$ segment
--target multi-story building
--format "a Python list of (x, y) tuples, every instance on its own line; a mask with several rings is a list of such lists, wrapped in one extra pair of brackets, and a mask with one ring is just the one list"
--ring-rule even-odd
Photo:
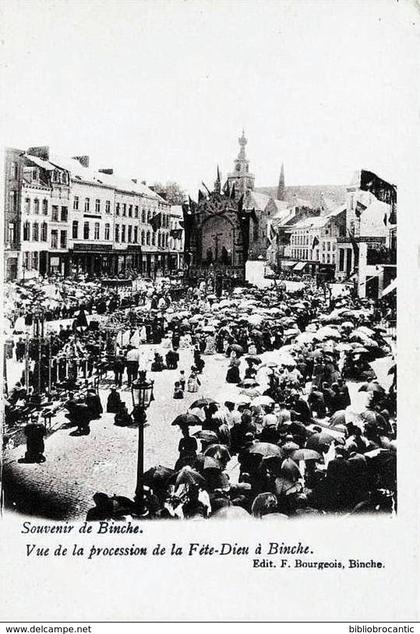
[(337, 238), (344, 235), (346, 223), (346, 206), (340, 206), (334, 210), (317, 216), (309, 216), (286, 229), (286, 233), (290, 233), (289, 243), (284, 252), (286, 256), (294, 260), (293, 271), (306, 271), (314, 274), (320, 272), (330, 273), (329, 277), (334, 277), (337, 246)]
[(337, 240), (336, 277), (341, 282), (351, 281), (357, 285), (357, 292), (360, 297), (379, 297), (396, 277), (396, 265), (397, 193), (396, 186), (383, 180), (371, 172), (364, 170), (356, 172), (351, 184), (347, 187), (346, 210), (346, 233)]
[(6, 155), (6, 233), (8, 241), (5, 253), (7, 280), (53, 273), (66, 275), (83, 272), (93, 275), (113, 275), (129, 271), (142, 272), (149, 276), (160, 272), (167, 273), (171, 267), (170, 240), (171, 207), (160, 195), (135, 179), (123, 179), (115, 176), (112, 169), (93, 170), (89, 168), (89, 157), (84, 156), (67, 159), (51, 155), (48, 148), (30, 148), (27, 152), (9, 149)]

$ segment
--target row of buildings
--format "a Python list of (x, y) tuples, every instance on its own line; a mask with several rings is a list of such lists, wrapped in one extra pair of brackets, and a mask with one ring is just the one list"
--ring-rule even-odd
[(116, 176), (111, 168), (90, 170), (88, 156), (80, 156), (67, 159), (51, 155), (48, 147), (33, 147), (25, 151), (8, 147), (5, 157), (4, 251), (6, 280), (24, 279), (57, 273), (67, 275), (83, 272), (92, 275), (112, 276), (133, 271), (152, 276), (158, 272), (168, 273), (182, 268), (183, 257), (182, 214), (178, 208), (174, 208), (159, 194), (135, 179), (124, 179)]

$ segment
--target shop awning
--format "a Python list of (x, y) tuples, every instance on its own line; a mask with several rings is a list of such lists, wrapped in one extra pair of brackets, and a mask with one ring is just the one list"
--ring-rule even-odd
[(390, 284), (384, 289), (382, 293), (382, 297), (386, 296), (387, 295), (392, 292), (392, 291), (397, 289), (397, 278), (393, 279)]
[(284, 260), (282, 261), (281, 262), (281, 267), (292, 267), (297, 264), (297, 262), (293, 260)]
[(294, 267), (293, 271), (294, 270), (297, 271), (301, 271), (306, 267), (307, 263), (308, 262), (298, 262)]

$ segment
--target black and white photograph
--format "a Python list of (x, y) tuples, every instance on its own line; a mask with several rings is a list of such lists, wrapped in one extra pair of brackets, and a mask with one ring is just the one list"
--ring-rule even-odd
[[(194, 520), (197, 531), (249, 525), (256, 541), (269, 523), (274, 535), (288, 529), (300, 536), (315, 523), (323, 533), (370, 520), (395, 525), (400, 517), (398, 366), (397, 310), (400, 277), (409, 274), (397, 264), (401, 152), (393, 127), (399, 86), (414, 73), (415, 61), (403, 56), (419, 35), (414, 2), (308, 0), (252, 1), (38, 0), (3, 4), (5, 57), (5, 116), (3, 158), (3, 381), (2, 518), (26, 528), (54, 521), (54, 526), (114, 527), (113, 532), (153, 531), (167, 523), (175, 538)], [(354, 568), (380, 567), (360, 562), (353, 546)], [(409, 103), (409, 91), (398, 94)]]

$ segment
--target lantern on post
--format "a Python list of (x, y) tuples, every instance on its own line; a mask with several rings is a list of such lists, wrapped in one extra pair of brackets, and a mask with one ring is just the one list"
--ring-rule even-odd
[(144, 491), (143, 484), (144, 462), (144, 428), (147, 420), (146, 411), (151, 403), (154, 399), (153, 390), (154, 381), (148, 381), (146, 377), (146, 371), (140, 371), (138, 379), (132, 382), (131, 389), (133, 408), (133, 417), (134, 421), (138, 426), (138, 446), (137, 469), (137, 479), (135, 497), (136, 502), (143, 513), (144, 511)]

